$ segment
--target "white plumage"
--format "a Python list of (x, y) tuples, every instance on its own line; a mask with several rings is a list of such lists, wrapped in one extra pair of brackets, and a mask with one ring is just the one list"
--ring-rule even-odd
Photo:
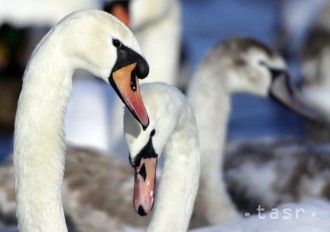
[(85, 69), (109, 83), (109, 78), (114, 78), (113, 68), (117, 62), (117, 48), (113, 43), (114, 38), (119, 40), (134, 52), (136, 57), (139, 57), (140, 49), (138, 43), (131, 32), (119, 21), (107, 13), (93, 10), (95, 11), (82, 11), (71, 14), (58, 23), (42, 40), (34, 51), (26, 69), (23, 79), (23, 85), (18, 105), (15, 128), (14, 149), (14, 158), (17, 210), (17, 214), (19, 225), (21, 231), (67, 231), (62, 204), (61, 190), (64, 167), (64, 152), (65, 148), (63, 134), (64, 115), (72, 84), (72, 74), (77, 69)]
[[(130, 154), (130, 159), (134, 161), (140, 155), (138, 155), (150, 141), (155, 152), (159, 158), (164, 152), (165, 160), (159, 185), (156, 191), (155, 204), (150, 222), (147, 231), (182, 232), (186, 231), (188, 227), (198, 186), (200, 167), (200, 160), (197, 128), (192, 109), (183, 95), (176, 88), (164, 83), (150, 83), (141, 86), (141, 90), (150, 119), (150, 126), (144, 131), (134, 118), (126, 111), (124, 117), (124, 131)], [(143, 152), (142, 155), (148, 155)]]

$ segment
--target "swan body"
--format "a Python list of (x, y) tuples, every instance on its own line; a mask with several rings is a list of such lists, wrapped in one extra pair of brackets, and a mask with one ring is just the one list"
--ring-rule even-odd
[(15, 125), (14, 148), (14, 161), (18, 223), (21, 231), (67, 231), (62, 204), (61, 189), (64, 167), (64, 150), (63, 133), (64, 115), (72, 84), (72, 75), (76, 69), (85, 69), (112, 85), (117, 93), (145, 128), (148, 124), (148, 118), (140, 94), (138, 80), (131, 72), (135, 71), (136, 75), (143, 79), (148, 73), (148, 65), (141, 55), (138, 43), (131, 32), (120, 22), (109, 14), (99, 11), (79, 11), (71, 14), (59, 22), (41, 41), (33, 53), (25, 71), (23, 79), (23, 85), (18, 104)]
[(226, 150), (226, 156), (224, 162), (224, 174), (228, 190), (233, 200), (242, 213), (248, 212), (252, 213), (256, 213), (256, 206), (261, 205), (266, 211), (276, 207), (280, 204), (294, 202), (302, 202), (314, 198), (319, 198), (330, 199), (330, 194), (328, 190), (330, 187), (330, 176), (328, 170), (330, 163), (329, 155), (330, 151), (330, 144), (323, 144), (310, 141), (293, 139), (285, 139), (261, 139), (250, 141), (237, 141), (229, 143)]
[(288, 84), (287, 77), (286, 65), (282, 58), (272, 50), (259, 42), (249, 38), (237, 38), (227, 40), (212, 50), (202, 61), (193, 77), (188, 90), (188, 98), (195, 112), (200, 135), (201, 159), (201, 172), (200, 187), (196, 202), (195, 215), (204, 218), (205, 224), (217, 224), (230, 222), (238, 219), (241, 216), (233, 205), (227, 192), (223, 177), (222, 169), (223, 163), (223, 149), (226, 139), (228, 116), (230, 112), (230, 95), (237, 92), (245, 92), (254, 94), (262, 97), (266, 97), (270, 96), (277, 99), (286, 104), (292, 104), (295, 110), (302, 112), (303, 110), (297, 106), (294, 102), (298, 100), (291, 96), (294, 92)]
[[(124, 132), (129, 151), (131, 164), (135, 169), (134, 205), (139, 214), (144, 215), (150, 212), (154, 199), (155, 203), (153, 213), (147, 231), (172, 231), (174, 232), (187, 231), (197, 191), (200, 171), (200, 162), (197, 127), (192, 109), (183, 95), (175, 88), (164, 83), (150, 83), (141, 86), (141, 91), (150, 119), (149, 127), (144, 131), (138, 122), (125, 111), (124, 118)], [(158, 189), (154, 190), (155, 175), (157, 159), (164, 153), (165, 160), (160, 182)]]
[[(108, 157), (103, 154), (91, 149), (87, 149), (68, 147), (66, 152), (65, 167), (63, 183), (63, 190), (62, 194), (64, 213), (67, 220), (68, 231), (90, 232), (95, 231), (123, 231), (129, 227), (145, 227), (151, 217), (140, 217), (132, 208), (132, 201), (131, 196), (133, 189), (133, 178), (131, 168), (114, 157)], [(0, 182), (2, 187), (0, 193), (0, 231), (6, 226), (17, 227), (17, 222), (15, 214), (16, 210), (15, 193), (15, 189), (13, 181), (14, 177), (14, 172), (12, 163), (0, 167)]]
[(114, 157), (108, 157), (101, 153), (98, 153), (92, 150), (72, 148), (68, 150), (63, 186), (63, 205), (66, 216), (71, 219), (71, 224), (74, 229), (81, 232), (104, 231), (123, 231), (129, 227), (145, 227), (148, 223), (151, 217), (140, 217), (132, 208), (133, 177), (131, 168), (127, 164), (122, 162)]

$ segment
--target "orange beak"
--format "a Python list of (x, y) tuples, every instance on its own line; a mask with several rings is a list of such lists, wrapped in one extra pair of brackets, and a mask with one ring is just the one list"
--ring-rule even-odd
[(112, 84), (114, 89), (133, 115), (140, 123), (142, 125), (143, 129), (147, 128), (149, 124), (149, 120), (147, 112), (142, 99), (140, 91), (140, 87), (137, 75), (135, 70), (137, 64), (133, 63), (118, 69), (112, 73)]

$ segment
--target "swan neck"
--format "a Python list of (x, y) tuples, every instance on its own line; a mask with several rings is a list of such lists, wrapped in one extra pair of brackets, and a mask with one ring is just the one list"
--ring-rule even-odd
[[(230, 92), (227, 87), (226, 78), (219, 73), (212, 72), (212, 68), (208, 68), (207, 66), (200, 66), (194, 77), (191, 85), (188, 91), (188, 98), (194, 111), (199, 130), (201, 157), (203, 157), (202, 164), (208, 167), (210, 165), (218, 167), (219, 162), (222, 162), (222, 155), (227, 132), (227, 125), (231, 108), (231, 99)], [(202, 172), (210, 170), (207, 167)], [(220, 161), (214, 163), (214, 159)]]
[(229, 86), (224, 72), (216, 72), (215, 67), (208, 67), (209, 64), (203, 64), (199, 68), (194, 77), (188, 93), (188, 97), (194, 110), (199, 130), (201, 158), (201, 168), (200, 187), (198, 191), (198, 195), (196, 201), (197, 214), (211, 224), (217, 224), (226, 222), (231, 220), (232, 215), (236, 215), (236, 210), (229, 197), (223, 177), (224, 146), (226, 141), (227, 127), (228, 120), (231, 107)]
[(20, 231), (27, 232), (33, 231), (48, 232), (58, 232), (67, 231), (63, 210), (61, 196), (61, 187), (63, 178), (64, 162), (64, 149), (63, 134), (64, 115), (66, 106), (71, 88), (73, 69), (70, 68), (61, 49), (56, 40), (50, 39), (46, 36), (34, 52), (23, 77), (23, 86), (19, 100), (16, 118), (14, 144), (14, 160), (17, 208), (17, 214)]
[(198, 137), (198, 133), (196, 129), (196, 123), (191, 108), (187, 107), (185, 110), (190, 111), (180, 114), (184, 115), (169, 139), (164, 149), (165, 161), (159, 187), (156, 193), (156, 198), (153, 215), (147, 231), (170, 232), (183, 232), (187, 231), (193, 208), (198, 186), (200, 170), (200, 159)]

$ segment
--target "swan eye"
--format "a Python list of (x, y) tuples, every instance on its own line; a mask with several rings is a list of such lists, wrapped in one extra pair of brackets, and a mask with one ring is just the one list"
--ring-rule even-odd
[(117, 39), (113, 39), (113, 45), (118, 48), (119, 47), (122, 45), (120, 41)]

